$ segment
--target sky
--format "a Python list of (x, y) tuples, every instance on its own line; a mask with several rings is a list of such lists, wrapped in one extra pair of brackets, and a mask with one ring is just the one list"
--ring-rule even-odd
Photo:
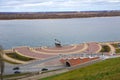
[(0, 12), (50, 12), (55, 11), (53, 12), (57, 11), (55, 12), (62, 11), (92, 11), (107, 10), (120, 10), (120, 0), (0, 0)]

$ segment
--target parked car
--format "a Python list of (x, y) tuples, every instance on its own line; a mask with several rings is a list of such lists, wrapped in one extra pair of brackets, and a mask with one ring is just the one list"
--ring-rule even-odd
[(17, 74), (22, 73), (20, 71), (16, 71), (13, 73)]
[(21, 68), (17, 67), (14, 67), (13, 70), (19, 70)]
[(42, 68), (41, 71), (47, 71), (49, 69), (45, 68)]

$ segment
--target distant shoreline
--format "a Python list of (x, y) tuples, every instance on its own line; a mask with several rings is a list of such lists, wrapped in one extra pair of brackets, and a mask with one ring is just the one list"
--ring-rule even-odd
[(0, 12), (0, 20), (7, 20), (22, 19), (58, 19), (73, 18), (82, 18), (97, 17), (107, 17), (116, 16), (120, 16), (120, 10), (115, 10), (117, 11), (112, 10), (114, 11), (88, 11), (74, 12)]

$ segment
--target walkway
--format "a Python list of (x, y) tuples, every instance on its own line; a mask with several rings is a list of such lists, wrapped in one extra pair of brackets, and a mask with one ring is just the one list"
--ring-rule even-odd
[(7, 61), (18, 63), (22, 64), (29, 63), (27, 62), (18, 60), (10, 57), (5, 54), (3, 55), (5, 56), (3, 56), (5, 60), (9, 60)]
[(115, 53), (115, 49), (110, 43), (106, 43), (110, 48), (111, 51), (110, 51), (112, 54)]
[(35, 58), (35, 59), (39, 59), (48, 58), (54, 56), (54, 55), (43, 54), (41, 53), (32, 52), (29, 47), (20, 47), (18, 48), (14, 48), (14, 51), (21, 55), (28, 57)]
[(88, 47), (84, 52), (87, 53), (96, 53), (100, 52), (101, 48), (101, 45), (100, 44), (95, 42), (90, 42), (92, 43), (87, 43)]
[(13, 50), (19, 54), (23, 56), (29, 57), (37, 59), (41, 59), (48, 58), (61, 54), (67, 54), (80, 53), (87, 49), (87, 45), (85, 44), (80, 44), (76, 45), (64, 46), (60, 48), (55, 47), (51, 48), (36, 48), (22, 47), (14, 48)]
[(42, 47), (31, 49), (33, 52), (41, 53), (46, 54), (58, 55), (59, 54), (68, 54), (72, 53), (70, 54), (75, 53), (79, 53), (85, 50), (86, 48), (87, 50), (87, 45), (85, 44), (77, 44), (77, 45), (63, 46), (59, 48), (55, 47), (49, 47), (51, 48), (47, 47)]

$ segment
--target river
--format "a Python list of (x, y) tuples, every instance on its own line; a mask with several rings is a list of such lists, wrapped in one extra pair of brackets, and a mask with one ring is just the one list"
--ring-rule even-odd
[(42, 19), (24, 20), (0, 20), (0, 44), (3, 45), (4, 48), (7, 49), (13, 48), (19, 46), (29, 46), (33, 47), (44, 46), (54, 46), (54, 39), (59, 39), (57, 40), (61, 41), (62, 45), (76, 44), (86, 42), (91, 42), (96, 41), (94, 42), (111, 41), (119, 41), (120, 39), (120, 17), (96, 17), (92, 18), (80, 18), (62, 19)]

